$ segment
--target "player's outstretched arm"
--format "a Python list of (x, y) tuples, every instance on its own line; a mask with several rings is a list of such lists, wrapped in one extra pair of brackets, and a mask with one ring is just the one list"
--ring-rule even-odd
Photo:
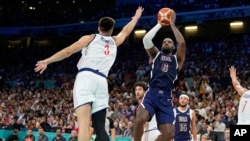
[(186, 52), (186, 44), (183, 36), (176, 26), (175, 24), (176, 18), (176, 13), (172, 10), (171, 9), (170, 24), (171, 28), (174, 34), (176, 40), (178, 44), (177, 51), (177, 58), (178, 62), (179, 70), (181, 69), (185, 60)]
[(143, 11), (144, 11), (144, 8), (142, 7), (138, 7), (138, 8), (135, 13), (135, 14), (132, 18), (132, 19), (128, 24), (124, 26), (122, 30), (118, 35), (114, 36), (115, 41), (117, 46), (120, 46), (124, 41), (130, 34), (133, 30), (137, 23), (137, 22), (141, 16)]
[(236, 68), (233, 66), (232, 65), (229, 69), (230, 73), (230, 75), (232, 82), (234, 88), (241, 97), (246, 90), (247, 92), (247, 89), (242, 87), (240, 84), (240, 82), (238, 80), (236, 72)]
[(48, 65), (55, 62), (60, 61), (66, 58), (79, 51), (87, 45), (94, 37), (93, 35), (87, 35), (80, 38), (80, 39), (69, 46), (61, 50), (50, 57), (43, 60), (37, 62), (34, 69), (35, 72), (39, 72), (41, 74), (46, 70)]

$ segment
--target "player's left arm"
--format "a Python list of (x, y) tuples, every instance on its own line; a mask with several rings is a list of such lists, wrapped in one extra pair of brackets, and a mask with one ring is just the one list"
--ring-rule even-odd
[(138, 7), (138, 9), (137, 9), (135, 14), (133, 18), (132, 16), (132, 19), (128, 24), (124, 26), (122, 30), (118, 35), (114, 36), (113, 37), (115, 41), (117, 46), (120, 46), (124, 41), (130, 34), (133, 30), (137, 23), (137, 22), (141, 16), (142, 13), (144, 9), (143, 7)]
[(197, 141), (197, 128), (196, 124), (197, 120), (196, 114), (193, 110), (192, 113), (192, 118), (191, 123), (192, 131), (193, 141)]
[(171, 12), (170, 21), (170, 25), (173, 32), (176, 40), (178, 44), (177, 49), (176, 56), (177, 54), (178, 67), (179, 65), (178, 69), (180, 70), (182, 67), (185, 60), (186, 54), (186, 45), (185, 40), (183, 36), (176, 26), (175, 23), (176, 18), (176, 14), (175, 12)]

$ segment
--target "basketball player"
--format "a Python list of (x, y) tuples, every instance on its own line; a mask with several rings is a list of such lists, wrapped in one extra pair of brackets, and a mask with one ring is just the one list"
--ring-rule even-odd
[(250, 90), (246, 89), (248, 88), (243, 88), (238, 80), (236, 72), (236, 68), (233, 66), (232, 65), (229, 69), (230, 73), (230, 78), (231, 76), (233, 86), (234, 88), (241, 97), (238, 110), (238, 120), (237, 124), (240, 125), (250, 125)]
[(43, 73), (49, 64), (62, 60), (68, 57), (77, 52), (82, 51), (82, 56), (77, 65), (79, 71), (76, 77), (73, 90), (74, 106), (76, 113), (79, 125), (79, 132), (78, 141), (89, 141), (89, 125), (91, 114), (92, 112), (92, 118), (93, 126), (97, 136), (96, 141), (105, 141), (109, 140), (108, 136), (104, 129), (105, 123), (106, 109), (108, 106), (109, 95), (108, 92), (108, 86), (106, 76), (108, 75), (109, 71), (115, 60), (117, 52), (117, 46), (121, 45), (130, 34), (134, 28), (144, 9), (139, 6), (134, 15), (129, 23), (125, 26), (123, 28), (119, 34), (115, 36), (111, 36), (113, 31), (115, 22), (112, 18), (108, 17), (104, 17), (99, 20), (98, 30), (99, 32), (98, 34), (86, 35), (82, 37), (77, 41), (71, 45), (65, 48), (46, 59), (37, 62), (36, 66), (34, 70), (37, 72)]
[[(159, 134), (160, 136), (160, 131), (158, 129), (155, 116), (153, 116), (150, 122), (147, 122), (144, 126), (144, 132), (142, 138), (142, 140), (140, 141), (154, 141), (158, 136)], [(135, 91), (136, 99), (138, 100), (139, 104), (138, 108), (142, 108), (141, 105), (141, 103), (144, 97), (144, 93), (145, 95), (147, 88), (148, 90), (147, 84), (144, 82), (137, 82), (135, 85)]]
[(191, 141), (193, 137), (193, 141), (197, 141), (197, 131), (196, 120), (197, 122), (196, 113), (192, 110), (191, 110), (188, 104), (189, 103), (189, 99), (188, 95), (184, 94), (181, 94), (179, 98), (179, 105), (178, 107), (174, 109), (175, 119), (175, 130), (174, 141)]
[(185, 55), (186, 49), (185, 41), (182, 35), (175, 25), (176, 16), (175, 12), (171, 11), (170, 26), (173, 32), (178, 44), (177, 50), (176, 54), (172, 54), (175, 48), (174, 41), (170, 38), (166, 38), (163, 40), (161, 50), (160, 50), (153, 44), (152, 40), (156, 34), (164, 25), (158, 23), (144, 36), (143, 41), (144, 46), (149, 56), (149, 62), (151, 65), (151, 77), (149, 83), (149, 88), (142, 102), (142, 108), (138, 109), (137, 116), (136, 116), (134, 141), (141, 141), (141, 137), (143, 133), (143, 127), (146, 122), (151, 120), (154, 114), (156, 117), (157, 123), (161, 132), (156, 141), (169, 141), (174, 135), (174, 124), (175, 120), (172, 103), (172, 91), (174, 88), (174, 82), (177, 78), (178, 71), (182, 68), (185, 59)]

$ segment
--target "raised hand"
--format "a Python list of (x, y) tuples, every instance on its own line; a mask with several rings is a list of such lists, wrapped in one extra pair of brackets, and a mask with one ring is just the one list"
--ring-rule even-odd
[(144, 10), (144, 8), (140, 6), (137, 8), (137, 9), (135, 14), (133, 18), (139, 19), (141, 17), (142, 13)]
[(170, 24), (175, 24), (176, 19), (176, 15), (175, 11), (171, 9), (170, 13), (171, 15), (169, 20)]
[(48, 64), (47, 64), (45, 60), (40, 60), (42, 61), (38, 61), (35, 66), (36, 66), (34, 69), (35, 72), (39, 72), (41, 75), (46, 69)]
[(233, 78), (237, 78), (236, 72), (236, 68), (233, 66), (232, 65), (229, 69), (230, 73), (230, 77)]

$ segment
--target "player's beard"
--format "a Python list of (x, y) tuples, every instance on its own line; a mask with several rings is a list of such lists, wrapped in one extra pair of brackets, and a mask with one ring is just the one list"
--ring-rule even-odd
[(166, 54), (169, 54), (173, 52), (173, 47), (168, 47), (166, 48), (162, 48), (161, 51)]
[(184, 108), (187, 107), (187, 104), (182, 105), (181, 103), (180, 106), (180, 107)]

